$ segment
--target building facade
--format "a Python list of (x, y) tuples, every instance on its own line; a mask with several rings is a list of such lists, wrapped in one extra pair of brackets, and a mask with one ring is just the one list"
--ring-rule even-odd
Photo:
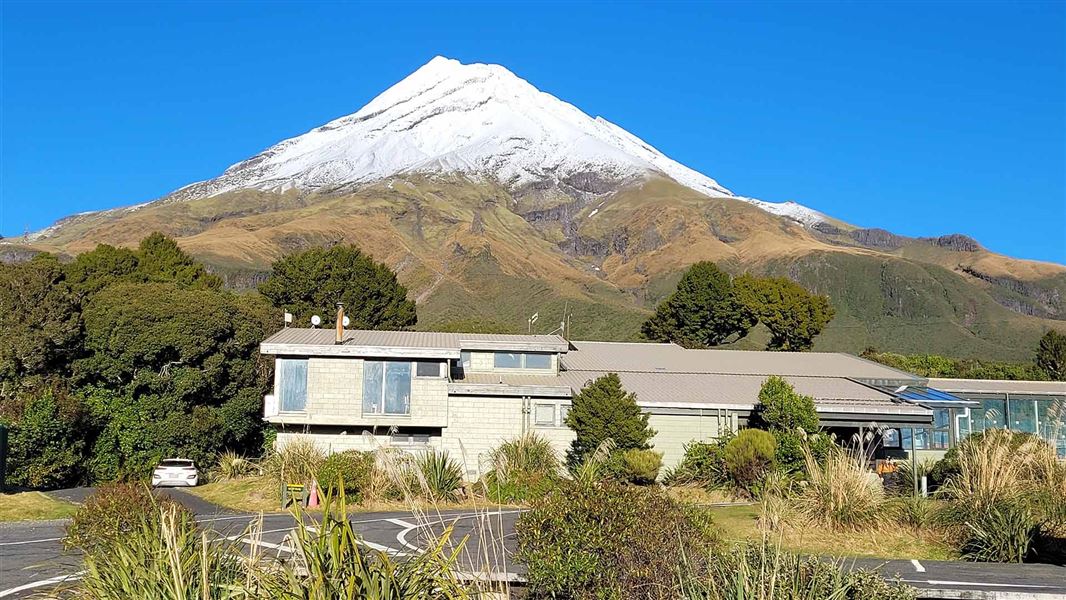
[[(560, 336), (330, 330), (286, 328), (261, 343), (261, 353), (275, 358), (274, 392), (265, 398), (264, 418), (278, 429), (279, 446), (298, 438), (310, 439), (327, 452), (390, 446), (412, 450), (430, 447), (443, 449), (465, 466), (467, 478), (475, 479), (485, 471), (489, 452), (501, 442), (532, 431), (552, 442), (561, 455), (574, 436), (564, 422), (574, 394), (590, 381), (608, 373), (618, 373), (626, 390), (633, 392), (656, 434), (652, 441), (667, 467), (677, 463), (691, 440), (713, 440), (726, 431), (745, 427), (757, 402), (759, 388), (769, 375), (783, 376), (800, 393), (813, 396), (822, 426), (845, 440), (850, 436), (876, 436), (886, 447), (908, 453), (932, 448), (944, 439), (948, 445), (975, 427), (973, 404), (984, 400), (931, 388), (932, 382), (848, 354), (691, 350), (672, 344), (567, 341)], [(1037, 409), (1043, 419), (1034, 427), (1050, 427), (1048, 411)], [(1066, 397), (1066, 383), (1061, 385), (1060, 405)]]

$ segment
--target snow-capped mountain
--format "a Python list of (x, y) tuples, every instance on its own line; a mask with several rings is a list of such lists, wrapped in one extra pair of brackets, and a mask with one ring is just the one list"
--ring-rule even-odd
[(312, 190), (362, 184), (405, 173), (455, 173), (492, 177), (513, 188), (588, 173), (619, 182), (636, 181), (651, 174), (664, 175), (685, 186), (714, 197), (727, 197), (750, 202), (769, 212), (810, 224), (825, 220), (823, 214), (792, 202), (773, 203), (737, 196), (716, 181), (673, 160), (625, 130), (601, 118), (591, 118), (576, 107), (539, 90), (500, 65), (468, 64), (438, 56), (354, 113), (273, 146), (258, 155), (234, 165), (217, 178), (189, 185), (166, 198), (175, 201), (207, 197), (238, 189), (255, 189), (267, 191)]

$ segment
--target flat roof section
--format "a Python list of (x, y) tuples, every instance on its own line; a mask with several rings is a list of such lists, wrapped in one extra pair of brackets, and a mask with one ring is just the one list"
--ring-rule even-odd
[(1030, 394), (1061, 396), (1066, 396), (1066, 382), (1039, 381), (990, 380), (968, 379), (929, 378), (929, 385), (938, 389), (951, 393)]
[(561, 358), (563, 368), (573, 371), (597, 371), (663, 373), (689, 373), (809, 377), (846, 377), (854, 379), (924, 381), (917, 376), (848, 354), (839, 353), (751, 351), (714, 349), (690, 350), (674, 344), (571, 341), (571, 346), (576, 350)]
[(344, 330), (343, 344), (335, 344), (335, 330), (331, 328), (285, 328), (272, 335), (261, 343), (261, 353), (276, 355), (375, 356), (389, 356), (402, 354), (415, 358), (458, 358), (461, 351), (476, 350), (523, 352), (566, 352), (570, 345), (559, 335), (522, 335), (484, 334), (406, 331)]

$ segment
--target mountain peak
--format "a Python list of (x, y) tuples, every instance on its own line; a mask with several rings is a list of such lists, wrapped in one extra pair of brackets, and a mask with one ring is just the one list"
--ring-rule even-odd
[(281, 142), (251, 158), (231, 166), (220, 177), (188, 186), (169, 196), (167, 200), (189, 200), (247, 188), (276, 191), (330, 189), (359, 185), (405, 173), (457, 173), (477, 177), (490, 177), (513, 189), (595, 175), (597, 179), (621, 185), (642, 180), (652, 175), (665, 176), (701, 193), (751, 202), (767, 211), (811, 224), (825, 219), (821, 214), (798, 205), (769, 203), (738, 197), (712, 179), (672, 160), (644, 141), (601, 117), (593, 118), (572, 105), (542, 91), (498, 64), (466, 63), (438, 55), (351, 115), (341, 117), (299, 136)]

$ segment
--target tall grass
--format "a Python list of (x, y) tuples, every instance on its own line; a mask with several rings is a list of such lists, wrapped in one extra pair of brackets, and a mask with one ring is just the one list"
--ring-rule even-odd
[(784, 551), (765, 540), (761, 543), (751, 543), (737, 547), (728, 547), (713, 553), (707, 564), (708, 570), (704, 576), (694, 576), (681, 572), (681, 597), (690, 600), (913, 600), (916, 595), (913, 589), (900, 583), (887, 581), (875, 572), (858, 569), (848, 569), (843, 563), (829, 562), (813, 558), (804, 558)]
[(958, 446), (957, 457), (958, 471), (940, 490), (941, 496), (962, 503), (970, 512), (980, 512), (988, 509), (999, 502), (1015, 500), (1028, 489), (1028, 482), (1033, 481), (1040, 468), (1043, 443), (1034, 437), (1018, 445), (1014, 443), (1015, 435), (1008, 430), (987, 430), (976, 443), (963, 443)]
[(491, 451), (489, 455), (490, 475), (499, 481), (507, 481), (515, 477), (534, 475), (554, 475), (560, 471), (560, 461), (550, 441), (534, 433), (528, 433), (512, 439), (505, 441)]
[(884, 489), (879, 479), (871, 474), (866, 465), (865, 455), (858, 452), (838, 447), (831, 447), (820, 463), (813, 455), (809, 447), (804, 447), (805, 463), (809, 479), (808, 484), (799, 497), (799, 509), (812, 521), (834, 528), (856, 530), (877, 524), (885, 503)]
[(319, 470), (326, 458), (325, 453), (309, 440), (293, 440), (284, 445), (266, 459), (264, 467), (265, 473), (279, 486), (291, 483), (308, 485), (315, 481)]
[(226, 451), (219, 454), (216, 460), (216, 467), (209, 472), (213, 481), (228, 481), (248, 476), (261, 474), (262, 470), (256, 463), (237, 453), (232, 451)]

